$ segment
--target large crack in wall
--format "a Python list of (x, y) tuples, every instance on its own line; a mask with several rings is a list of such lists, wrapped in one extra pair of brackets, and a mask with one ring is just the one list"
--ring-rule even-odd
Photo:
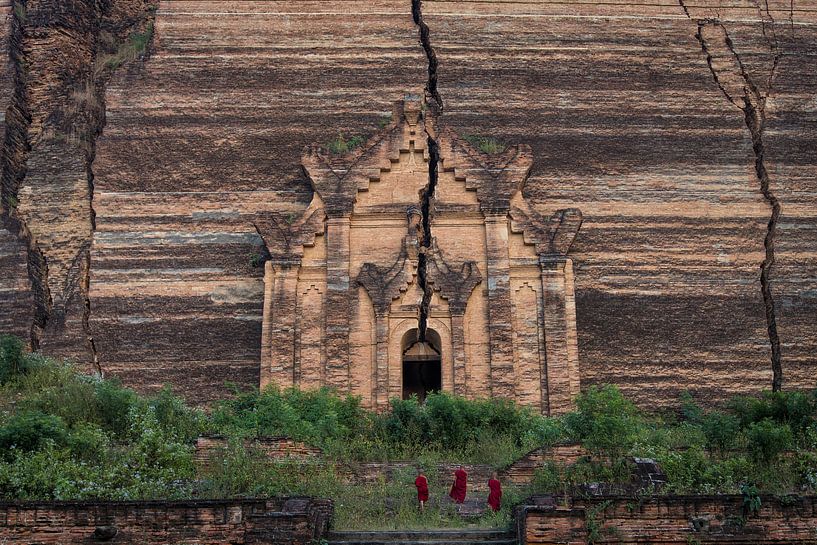
[[(96, 142), (105, 125), (105, 89), (114, 71), (134, 54), (132, 47), (134, 34), (152, 28), (155, 0), (86, 1), (72, 6), (16, 0), (13, 8), (9, 51), (13, 72), (13, 94), (6, 116), (6, 131), (2, 156), (2, 179), (3, 225), (27, 245), (27, 267), (34, 303), (30, 340), (32, 350), (42, 349), (51, 354), (83, 359), (87, 356), (94, 369), (101, 373), (96, 346), (90, 327), (91, 302), (89, 296), (91, 260), (90, 249), (95, 228), (93, 163), (96, 155)], [(42, 74), (61, 73), (57, 86)], [(68, 47), (74, 52), (73, 56), (61, 55)]]
[(418, 261), (418, 282), (423, 294), (419, 312), (419, 341), (425, 341), (433, 292), (433, 288), (428, 280), (428, 262), (433, 240), (431, 225), (434, 203), (434, 197), (438, 181), (438, 170), (440, 162), (439, 146), (434, 136), (435, 132), (433, 128), (443, 110), (443, 103), (437, 87), (438, 75), (437, 77), (438, 61), (430, 40), (430, 30), (423, 18), (422, 7), (422, 0), (412, 0), (412, 14), (414, 22), (418, 27), (421, 44), (426, 54), (428, 65), (428, 77), (425, 87), (424, 99), (425, 111), (425, 127), (429, 157), (429, 182), (421, 194), (422, 236)]
[(678, 0), (687, 17), (697, 23), (696, 37), (699, 42), (714, 80), (728, 101), (743, 112), (744, 122), (750, 134), (754, 156), (754, 170), (763, 196), (771, 210), (764, 239), (765, 256), (761, 266), (760, 280), (769, 341), (771, 349), (772, 391), (781, 391), (783, 382), (782, 358), (780, 340), (777, 328), (776, 309), (772, 291), (771, 272), (775, 262), (775, 238), (781, 211), (780, 202), (770, 187), (770, 176), (765, 164), (765, 149), (763, 139), (766, 117), (766, 105), (773, 88), (781, 53), (774, 20), (767, 2), (762, 6), (756, 1), (763, 37), (767, 44), (772, 60), (763, 90), (749, 73), (725, 25), (718, 17), (694, 18), (684, 0)]
[(31, 148), (28, 136), (32, 118), (28, 107), (27, 92), (28, 63), (23, 45), (27, 13), (26, 0), (16, 0), (13, 5), (9, 46), (9, 55), (13, 72), (13, 94), (5, 116), (6, 130), (2, 155), (2, 220), (5, 228), (25, 243), (27, 250), (27, 270), (34, 303), (29, 342), (33, 350), (39, 349), (41, 338), (51, 310), (52, 303), (49, 291), (47, 262), (24, 218), (16, 211), (19, 204), (19, 190), (26, 175), (28, 156)]

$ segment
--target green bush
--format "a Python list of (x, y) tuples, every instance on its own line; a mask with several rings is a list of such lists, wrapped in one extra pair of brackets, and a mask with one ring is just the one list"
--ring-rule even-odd
[(158, 424), (164, 432), (178, 442), (191, 443), (205, 430), (204, 414), (200, 411), (189, 408), (182, 399), (174, 395), (170, 386), (165, 386), (158, 394), (149, 400), (149, 405), (155, 413)]
[(106, 380), (95, 383), (95, 405), (94, 409), (95, 417), (104, 428), (120, 438), (126, 437), (130, 430), (130, 413), (138, 404), (138, 397), (134, 391), (123, 387), (115, 380)]
[(767, 419), (783, 424), (788, 424), (792, 429), (803, 430), (815, 422), (815, 401), (812, 396), (808, 396), (800, 392), (773, 392), (765, 391), (760, 397), (738, 396), (729, 401), (728, 406), (741, 421), (741, 426), (745, 428), (752, 424)]
[(95, 463), (104, 464), (107, 453), (111, 446), (111, 440), (104, 430), (95, 424), (87, 422), (82, 422), (77, 425), (71, 430), (66, 439), (65, 444), (76, 459), (85, 461), (89, 463)]
[(25, 353), (23, 341), (16, 337), (8, 335), (2, 335), (0, 338), (0, 385), (7, 383), (14, 378), (27, 372), (29, 367)]
[(712, 412), (702, 417), (701, 426), (707, 440), (707, 446), (712, 450), (716, 450), (723, 452), (735, 447), (741, 432), (739, 419), (735, 416), (717, 412)]
[(749, 450), (756, 460), (767, 464), (775, 461), (781, 453), (792, 448), (793, 444), (793, 436), (791, 428), (788, 424), (779, 424), (770, 418), (766, 418), (760, 421), (750, 424), (746, 431)]
[(579, 395), (576, 402), (578, 411), (565, 416), (564, 421), (569, 434), (594, 454), (613, 460), (622, 456), (634, 446), (640, 434), (645, 432), (643, 419), (634, 404), (625, 398), (618, 389), (612, 386), (597, 387), (592, 385), (586, 392)]
[(703, 417), (704, 413), (703, 409), (695, 402), (690, 392), (685, 391), (680, 394), (681, 410), (681, 415), (685, 421), (695, 424), (700, 423)]
[(262, 391), (238, 392), (234, 398), (220, 402), (212, 413), (210, 420), (213, 432), (233, 437), (288, 436), (322, 448), (330, 456), (336, 459), (402, 459), (428, 455), (439, 457), (443, 452), (462, 461), (480, 461), (501, 466), (506, 465), (532, 448), (557, 441), (563, 435), (560, 424), (503, 400), (469, 400), (444, 393), (432, 393), (422, 405), (414, 397), (406, 400), (392, 399), (389, 412), (378, 414), (362, 409), (359, 398), (338, 396), (329, 389), (309, 391), (269, 388)]
[(9, 452), (14, 449), (25, 451), (33, 451), (49, 442), (54, 443), (63, 443), (67, 434), (66, 426), (62, 419), (56, 416), (50, 415), (37, 411), (24, 411), (13, 415), (0, 429), (0, 452)]

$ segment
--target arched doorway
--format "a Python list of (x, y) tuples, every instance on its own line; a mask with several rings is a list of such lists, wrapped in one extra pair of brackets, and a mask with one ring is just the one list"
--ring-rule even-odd
[(435, 391), (440, 391), (442, 386), (441, 367), (441, 340), (436, 331), (427, 328), (425, 341), (419, 341), (419, 332), (417, 328), (407, 331), (403, 337), (402, 344), (402, 399), (408, 399), (412, 395), (416, 395), (419, 401), (423, 402), (429, 393)]

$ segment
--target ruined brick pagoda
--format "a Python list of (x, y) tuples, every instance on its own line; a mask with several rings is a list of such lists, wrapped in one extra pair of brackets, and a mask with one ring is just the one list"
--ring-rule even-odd
[[(383, 409), (391, 398), (442, 390), (465, 396), (493, 396), (511, 399), (550, 413), (565, 412), (580, 389), (572, 260), (566, 255), (581, 224), (581, 213), (575, 209), (558, 210), (550, 219), (536, 213), (521, 194), (533, 160), (528, 146), (514, 146), (495, 156), (483, 153), (421, 111), (421, 101), (410, 98), (397, 104), (390, 124), (356, 149), (340, 156), (315, 145), (306, 149), (302, 162), (315, 194), (301, 216), (272, 214), (255, 224), (272, 258), (266, 262), (260, 383), (306, 387), (330, 386), (361, 396), (367, 405)], [(438, 169), (428, 168), (438, 154)], [(429, 142), (440, 151), (431, 154)]]

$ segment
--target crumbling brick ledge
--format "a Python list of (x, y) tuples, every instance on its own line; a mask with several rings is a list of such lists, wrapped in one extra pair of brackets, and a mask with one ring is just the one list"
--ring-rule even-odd
[(761, 497), (761, 507), (757, 513), (748, 513), (741, 495), (714, 495), (710, 496), (659, 496), (642, 498), (631, 496), (601, 496), (588, 499), (570, 498), (565, 502), (548, 496), (536, 496), (529, 499), (526, 504), (517, 508), (516, 515), (519, 542), (526, 545), (606, 543), (652, 545), (726, 544), (733, 545), (788, 544), (817, 544), (817, 496)]
[(109, 543), (114, 544), (145, 544), (250, 545), (280, 544), (307, 545), (327, 534), (333, 508), (331, 500), (302, 497), (234, 500), (89, 502), (85, 501), (39, 502), (0, 502), (0, 543), (7, 545), (15, 544), (64, 545)]

